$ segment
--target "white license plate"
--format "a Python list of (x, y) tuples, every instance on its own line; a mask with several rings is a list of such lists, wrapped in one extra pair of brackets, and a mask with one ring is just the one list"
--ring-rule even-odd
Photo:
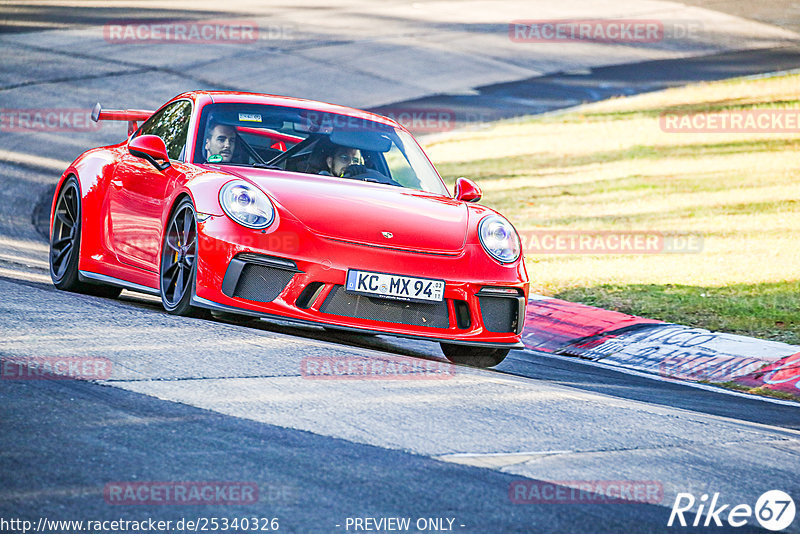
[(445, 285), (444, 280), (412, 277), (385, 273), (352, 270), (348, 270), (346, 288), (348, 292), (377, 297), (400, 300), (442, 301)]

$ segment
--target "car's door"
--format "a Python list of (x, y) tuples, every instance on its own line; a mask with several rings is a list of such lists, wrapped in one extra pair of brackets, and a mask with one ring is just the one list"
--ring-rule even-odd
[(125, 151), (120, 158), (109, 187), (110, 236), (111, 244), (120, 262), (154, 272), (158, 272), (158, 256), (162, 231), (161, 216), (165, 200), (169, 196), (171, 185), (180, 179), (185, 167), (179, 160), (185, 149), (192, 109), (191, 101), (179, 100), (162, 109), (145, 122), (136, 135), (157, 135), (164, 140), (171, 164), (165, 171), (160, 170), (147, 160), (133, 155)]

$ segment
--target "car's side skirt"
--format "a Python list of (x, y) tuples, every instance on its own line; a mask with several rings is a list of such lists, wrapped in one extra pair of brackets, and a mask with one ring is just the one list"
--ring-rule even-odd
[(156, 296), (160, 296), (160, 291), (156, 288), (152, 288), (105, 275), (88, 271), (79, 271), (79, 280), (83, 282), (105, 284), (117, 286), (129, 290), (148, 294)]

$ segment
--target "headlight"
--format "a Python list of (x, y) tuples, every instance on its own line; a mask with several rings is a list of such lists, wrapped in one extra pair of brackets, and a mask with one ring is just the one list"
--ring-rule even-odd
[(497, 215), (490, 215), (481, 220), (479, 227), (479, 237), (482, 245), (488, 254), (495, 259), (502, 263), (510, 263), (515, 261), (520, 257), (521, 247), (520, 240), (514, 228), (507, 220)]
[(227, 215), (236, 222), (246, 227), (256, 229), (263, 229), (270, 225), (274, 219), (274, 209), (269, 199), (262, 191), (242, 180), (235, 180), (224, 185), (220, 192), (220, 204)]

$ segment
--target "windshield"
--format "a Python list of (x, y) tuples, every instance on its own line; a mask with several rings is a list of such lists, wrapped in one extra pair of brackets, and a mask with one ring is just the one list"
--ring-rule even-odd
[(366, 119), (297, 108), (246, 104), (210, 104), (203, 107), (193, 162), (226, 165), (253, 166), (372, 182), (448, 195), (445, 186), (417, 143), (407, 132)]

